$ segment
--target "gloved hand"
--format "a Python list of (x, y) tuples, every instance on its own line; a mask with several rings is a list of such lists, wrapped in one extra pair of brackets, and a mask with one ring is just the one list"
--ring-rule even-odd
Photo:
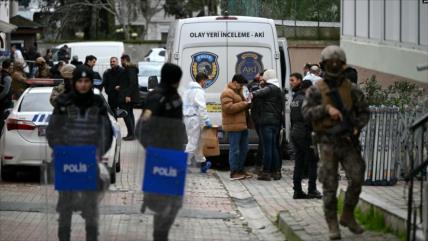
[(210, 120), (206, 120), (205, 122), (205, 126), (209, 128), (213, 127), (212, 126), (212, 124)]

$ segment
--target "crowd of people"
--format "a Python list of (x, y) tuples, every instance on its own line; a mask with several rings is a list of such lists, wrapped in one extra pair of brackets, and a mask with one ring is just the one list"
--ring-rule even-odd
[[(29, 86), (27, 79), (62, 79), (65, 81), (58, 86), (54, 87), (50, 103), (55, 104), (55, 98), (63, 92), (67, 92), (71, 91), (71, 74), (75, 68), (89, 70), (94, 80), (99, 80), (103, 83), (94, 86), (101, 91), (105, 88), (108, 98), (108, 102), (116, 118), (123, 117), (127, 127), (128, 133), (124, 140), (135, 140), (134, 130), (135, 121), (132, 109), (135, 103), (137, 103), (139, 98), (138, 89), (138, 69), (136, 65), (131, 62), (129, 55), (124, 54), (120, 58), (121, 66), (117, 57), (111, 57), (110, 63), (110, 67), (102, 76), (93, 69), (97, 61), (97, 57), (93, 55), (87, 55), (83, 64), (75, 55), (70, 62), (69, 49), (67, 45), (62, 46), (57, 52), (58, 62), (54, 64), (53, 60), (52, 49), (47, 49), (44, 57), (39, 54), (34, 47), (24, 54), (12, 44), (10, 58), (3, 61), (2, 71), (2, 99), (1, 108), (4, 110), (12, 107), (12, 101), (17, 100)], [(2, 113), (1, 126), (6, 117), (3, 110)], [(116, 115), (120, 112), (120, 116)]]
[[(354, 83), (357, 78), (356, 71), (347, 65), (345, 53), (338, 46), (329, 46), (322, 51), (320, 65), (306, 65), (304, 75), (294, 72), (288, 77), (293, 96), (290, 106), (291, 133), (290, 139), (294, 154), (293, 198), (298, 199), (314, 198), (323, 199), (325, 215), (332, 240), (340, 239), (339, 223), (358, 235), (364, 231), (354, 218), (354, 210), (358, 201), (363, 181), (365, 165), (360, 153), (358, 139), (360, 130), (367, 124), (369, 116), (368, 105), (362, 92)], [(149, 93), (143, 112), (138, 120), (136, 131), (133, 113), (133, 105), (138, 97), (137, 68), (131, 61), (129, 55), (120, 56), (121, 67), (117, 57), (110, 57), (110, 68), (103, 75), (103, 83), (110, 107), (115, 110), (123, 110), (128, 133), (124, 140), (133, 140), (137, 138), (144, 147), (151, 146), (188, 152), (190, 162), (199, 164), (203, 173), (209, 168), (209, 163), (202, 153), (201, 129), (213, 125), (207, 114), (204, 84), (208, 77), (205, 73), (197, 73), (195, 82), (191, 81), (182, 98), (178, 93), (182, 72), (179, 66), (167, 63), (162, 67), (160, 85)], [(236, 73), (225, 87), (220, 96), (223, 129), (229, 142), (230, 180), (240, 180), (254, 176), (244, 168), (248, 150), (248, 129), (255, 129), (259, 139), (259, 145), (256, 166), (257, 179), (264, 181), (278, 180), (282, 178), (281, 169), (282, 162), (281, 131), (284, 127), (285, 95), (274, 69), (266, 69), (250, 82), (242, 75)], [(97, 115), (107, 123), (106, 112), (99, 99), (93, 95), (94, 78), (101, 78), (92, 70), (97, 61), (95, 56), (88, 55), (83, 64), (76, 66), (65, 61), (55, 69), (64, 80), (63, 84), (54, 88), (51, 98), (54, 111), (47, 133), (49, 145), (64, 144), (80, 144), (82, 131), (72, 129), (83, 124), (74, 119), (69, 123), (61, 123), (58, 118), (68, 116), (67, 108), (77, 108), (83, 116), (90, 108), (95, 108)], [(147, 207), (154, 211), (154, 240), (167, 240), (169, 230), (182, 204), (182, 197), (174, 197), (157, 194), (146, 194), (143, 201), (142, 212)], [(15, 92), (4, 91), (11, 87), (22, 90), (25, 86), (18, 84), (25, 80), (22, 63), (15, 58), (14, 62), (6, 59), (2, 64), (0, 98), (0, 113), (11, 104)], [(60, 213), (60, 225), (58, 234), (61, 240), (69, 239), (72, 207), (67, 207), (67, 193), (62, 193), (57, 208)], [(111, 140), (107, 138), (100, 143), (97, 136), (111, 136), (110, 130), (101, 124), (94, 126), (88, 123), (93, 129), (85, 131), (84, 135), (93, 141), (98, 140), (95, 144), (99, 150), (96, 154), (101, 156), (111, 146)], [(343, 213), (338, 222), (337, 207), (338, 168), (340, 162), (350, 182), (346, 193)], [(97, 224), (98, 206), (93, 197), (87, 196), (88, 200), (93, 203), (91, 210), (85, 210), (92, 216), (86, 219), (87, 240), (96, 240), (98, 233)], [(50, 77), (55, 66), (49, 67), (48, 60), (38, 56), (36, 60), (39, 76)], [(63, 138), (54, 131), (59, 128), (67, 128), (68, 138)], [(308, 176), (308, 187), (307, 194), (302, 188), (302, 180), (306, 172)], [(324, 189), (322, 194), (316, 189), (317, 172)]]

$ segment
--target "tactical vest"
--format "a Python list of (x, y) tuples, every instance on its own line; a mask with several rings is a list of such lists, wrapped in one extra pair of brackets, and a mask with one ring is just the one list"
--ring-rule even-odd
[[(351, 95), (351, 91), (352, 83), (347, 79), (345, 79), (340, 86), (337, 87), (337, 90), (340, 96), (344, 106), (347, 110), (351, 110), (353, 106)], [(337, 121), (331, 119), (329, 115), (327, 115), (322, 120), (312, 121), (312, 127), (315, 132), (322, 133), (326, 131), (341, 122)], [(334, 107), (336, 106), (330, 96), (329, 97), (330, 88), (324, 79), (317, 82), (316, 81), (316, 85), (320, 91), (321, 97), (322, 106), (325, 107), (329, 104)]]
[[(102, 133), (103, 128), (101, 126), (105, 123), (100, 123), (99, 110), (97, 107), (91, 107), (85, 110), (85, 113), (82, 115), (79, 108), (75, 105), (71, 105), (66, 107), (66, 115), (63, 120), (60, 121), (64, 123), (63, 124), (58, 132), (62, 139), (60, 144), (65, 145), (91, 145), (95, 146), (99, 149), (103, 147), (102, 143), (105, 138), (106, 133)], [(100, 150), (100, 154), (101, 153), (106, 150)]]

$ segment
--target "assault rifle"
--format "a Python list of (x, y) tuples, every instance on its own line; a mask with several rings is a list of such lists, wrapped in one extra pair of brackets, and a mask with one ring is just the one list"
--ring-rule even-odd
[(327, 134), (333, 136), (342, 136), (346, 135), (346, 136), (350, 137), (352, 143), (357, 149), (361, 150), (361, 148), (360, 143), (358, 139), (359, 133), (355, 134), (354, 132), (353, 123), (351, 118), (351, 114), (349, 110), (347, 110), (343, 104), (341, 97), (337, 89), (338, 88), (332, 88), (330, 92), (328, 94), (333, 102), (333, 106), (338, 109), (341, 113), (343, 118), (342, 119), (340, 123), (334, 126), (326, 131)]

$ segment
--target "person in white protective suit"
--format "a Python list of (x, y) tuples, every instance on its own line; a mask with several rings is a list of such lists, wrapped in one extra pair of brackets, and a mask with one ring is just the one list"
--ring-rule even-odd
[(188, 154), (190, 163), (196, 163), (201, 168), (201, 172), (206, 172), (211, 163), (206, 161), (202, 151), (203, 145), (201, 139), (202, 128), (205, 126), (208, 127), (213, 127), (207, 114), (204, 86), (205, 82), (208, 78), (206, 74), (199, 72), (195, 78), (197, 82), (191, 81), (183, 97), (183, 109), (184, 121), (188, 138), (188, 142), (186, 146), (186, 151)]

